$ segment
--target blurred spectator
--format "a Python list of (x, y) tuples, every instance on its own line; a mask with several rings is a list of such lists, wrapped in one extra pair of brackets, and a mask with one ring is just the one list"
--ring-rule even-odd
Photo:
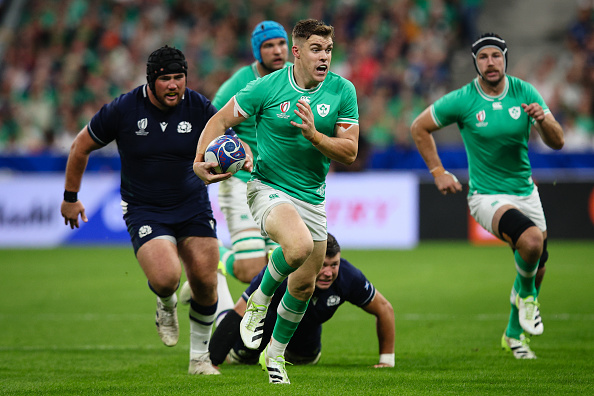
[[(82, 0), (30, 0), (20, 16), (18, 31), (7, 43), (0, 71), (0, 151), (33, 154), (47, 152), (66, 153), (75, 134), (94, 112), (120, 92), (127, 91), (144, 81), (144, 62), (149, 51), (166, 43), (184, 50), (190, 65), (189, 87), (212, 97), (221, 84), (238, 68), (250, 62), (249, 34), (257, 22), (264, 19), (278, 20), (287, 28), (304, 17), (320, 18), (335, 27), (337, 44), (331, 70), (350, 79), (356, 85), (359, 96), (362, 141), (365, 150), (355, 169), (365, 169), (368, 153), (391, 146), (409, 147), (408, 126), (419, 110), (449, 90), (450, 55), (458, 45), (467, 45), (468, 35), (475, 35), (475, 21), (483, 0), (332, 0), (321, 2), (258, 0), (245, 1), (239, 0), (99, 0), (91, 2)], [(586, 41), (590, 31), (586, 24), (580, 28), (576, 27), (574, 36)]]

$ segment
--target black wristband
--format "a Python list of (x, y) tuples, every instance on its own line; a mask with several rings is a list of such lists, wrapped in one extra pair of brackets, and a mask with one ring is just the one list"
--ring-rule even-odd
[(78, 201), (78, 199), (77, 192), (73, 192), (65, 190), (64, 193), (64, 200), (65, 202), (74, 203)]

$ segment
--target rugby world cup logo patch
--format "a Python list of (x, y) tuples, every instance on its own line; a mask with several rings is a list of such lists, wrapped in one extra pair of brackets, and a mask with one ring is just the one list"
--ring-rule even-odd
[(484, 127), (488, 125), (488, 122), (485, 122), (486, 118), (486, 114), (484, 110), (479, 111), (481, 112), (476, 113), (476, 118), (478, 122), (476, 125), (478, 127)]
[(147, 118), (140, 119), (142, 120), (137, 121), (137, 126), (139, 130), (135, 132), (137, 135), (144, 136), (148, 135), (148, 133), (145, 129), (147, 128), (148, 122)]
[(290, 117), (287, 113), (290, 108), (290, 101), (286, 101), (282, 103), (279, 105), (281, 112), (280, 114), (277, 114), (277, 117), (287, 119)]
[(486, 114), (484, 110), (483, 110), (476, 114), (477, 121), (478, 120), (480, 122), (484, 122), (485, 118), (486, 118)]

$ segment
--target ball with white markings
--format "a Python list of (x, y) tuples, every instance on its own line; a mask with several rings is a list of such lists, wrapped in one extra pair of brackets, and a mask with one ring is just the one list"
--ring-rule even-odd
[(204, 156), (205, 162), (216, 162), (218, 165), (213, 168), (213, 172), (218, 174), (229, 173), (234, 174), (243, 167), (246, 159), (246, 153), (242, 144), (236, 136), (226, 135), (222, 135), (210, 142), (206, 149)]

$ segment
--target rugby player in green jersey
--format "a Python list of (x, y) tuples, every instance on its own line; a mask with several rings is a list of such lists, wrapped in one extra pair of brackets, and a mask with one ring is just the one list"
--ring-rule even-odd
[(276, 289), (288, 276), (288, 288), (277, 311), (277, 318), (271, 341), (260, 356), (260, 364), (267, 369), (270, 383), (290, 383), (285, 368), (284, 351), (304, 314), (315, 287), (315, 278), (321, 267), (325, 256), (327, 233), (325, 206), (325, 182), (331, 159), (351, 165), (357, 157), (359, 129), (356, 90), (351, 82), (329, 71), (332, 54), (334, 29), (320, 21), (310, 19), (297, 22), (292, 32), (294, 64), (251, 82), (227, 103), (206, 126), (198, 144), (194, 168), (195, 173), (208, 184), (230, 178), (230, 174), (215, 175), (210, 172), (215, 163), (204, 163), (204, 152), (208, 143), (227, 129), (255, 115), (257, 122), (257, 143), (258, 155), (247, 189), (247, 197), (250, 210), (262, 233), (281, 245), (272, 253), (260, 285), (248, 300), (240, 331), (244, 344), (251, 349), (257, 349), (260, 345), (267, 308)]
[[(251, 173), (241, 170), (228, 179), (220, 183), (218, 194), (219, 205), (225, 217), (231, 238), (232, 250), (221, 247), (221, 259), (228, 274), (241, 281), (249, 284), (254, 276), (258, 274), (267, 263), (267, 252), (276, 248), (278, 244), (262, 236), (259, 229), (250, 212), (246, 199), (247, 182)], [(252, 64), (240, 68), (219, 88), (212, 102), (215, 107), (220, 109), (240, 90), (250, 82), (292, 64), (288, 61), (288, 36), (283, 26), (273, 21), (263, 21), (256, 25), (251, 36), (252, 49), (255, 60)], [(237, 136), (249, 145), (255, 158), (258, 154), (256, 139), (256, 116), (252, 117), (234, 127)], [(230, 309), (234, 308), (232, 303)]]
[(471, 214), (482, 227), (511, 246), (513, 250), (517, 274), (510, 296), (511, 310), (508, 325), (502, 337), (501, 345), (518, 359), (535, 359), (536, 355), (528, 346), (529, 335), (541, 335), (544, 329), (539, 310), (538, 296), (548, 256), (546, 222), (537, 187), (533, 182), (528, 153), (528, 142), (531, 126), (535, 127), (545, 144), (556, 150), (564, 146), (563, 130), (535, 88), (526, 82), (506, 74), (507, 60), (507, 45), (501, 37), (490, 32), (481, 36), (472, 46), (472, 54), (478, 75), (471, 83), (442, 97), (422, 112), (413, 122), (411, 132), (418, 149), (431, 173), (438, 189), (443, 195), (460, 191), (462, 187), (455, 176), (445, 170), (438, 155), (435, 142), (431, 134), (449, 124), (457, 123), (466, 149), (468, 159), (469, 185), (468, 202)]

